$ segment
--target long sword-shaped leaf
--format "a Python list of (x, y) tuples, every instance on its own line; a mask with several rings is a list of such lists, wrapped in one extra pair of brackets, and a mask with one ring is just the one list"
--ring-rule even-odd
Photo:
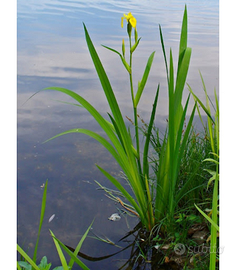
[(134, 106), (137, 107), (142, 94), (147, 81), (148, 77), (152, 64), (154, 58), (155, 52), (153, 52), (150, 56), (147, 62), (143, 76), (141, 82), (139, 84), (138, 88), (134, 101)]
[[(211, 120), (214, 124), (215, 123), (213, 118), (212, 117), (210, 113), (203, 103), (201, 101), (194, 93), (192, 89), (189, 84), (187, 84), (188, 86), (189, 91), (190, 91), (194, 98), (200, 105), (207, 115)], [(200, 117), (200, 112), (199, 115)]]
[(85, 36), (89, 51), (102, 86), (107, 99), (109, 105), (116, 123), (119, 130), (125, 147), (125, 151), (128, 157), (129, 162), (130, 170), (133, 176), (133, 178), (139, 179), (141, 177), (138, 173), (136, 161), (132, 148), (132, 142), (131, 138), (128, 133), (119, 107), (113, 91), (105, 71), (96, 51), (92, 42), (89, 35), (85, 25), (84, 26)]
[(22, 270), (22, 269), (17, 261), (17, 270)]
[(182, 99), (182, 95), (186, 80), (189, 67), (190, 60), (191, 56), (191, 48), (186, 48), (182, 58), (181, 65), (177, 68), (179, 68), (177, 75), (175, 89), (175, 110), (177, 111), (181, 103)]
[(148, 176), (149, 174), (148, 156), (149, 145), (150, 143), (151, 132), (152, 130), (155, 117), (156, 110), (158, 99), (160, 85), (159, 83), (157, 90), (154, 101), (153, 106), (149, 123), (147, 132), (146, 137), (144, 148), (143, 157), (143, 174)]
[(193, 108), (192, 113), (191, 113), (189, 121), (185, 131), (184, 136), (182, 140), (181, 146), (179, 152), (180, 150), (179, 155), (180, 158), (178, 160), (178, 168), (180, 167), (180, 163), (183, 155), (184, 150), (185, 151), (188, 138), (189, 138), (189, 135), (191, 130), (194, 117), (196, 108), (197, 105), (195, 104)]
[(124, 57), (117, 51), (111, 48), (104, 45), (102, 45), (103, 47), (113, 52), (114, 52), (120, 56), (122, 62), (129, 73), (131, 73), (131, 68), (127, 62), (126, 61)]
[(49, 87), (44, 89), (45, 90), (53, 90), (64, 93), (71, 97), (81, 104), (94, 118), (105, 132), (119, 153), (120, 154), (122, 155), (122, 152), (124, 152), (124, 150), (117, 137), (114, 132), (114, 128), (107, 120), (103, 118), (97, 110), (88, 102), (82, 97), (76, 93), (68, 89), (63, 88), (59, 87)]
[(77, 129), (72, 129), (61, 133), (56, 135), (45, 141), (46, 142), (47, 142), (58, 137), (68, 134), (75, 133), (80, 133), (85, 134), (95, 139), (96, 140), (106, 148), (112, 155), (124, 171), (126, 172), (128, 168), (127, 167), (127, 158), (124, 152), (122, 156), (118, 155), (118, 154), (112, 145), (104, 138), (98, 134), (90, 130), (79, 128)]
[[(73, 253), (76, 257), (79, 252), (82, 245), (90, 230), (94, 221), (92, 221), (92, 222), (82, 237), (77, 246), (75, 249), (74, 253)], [(73, 258), (72, 257), (68, 265), (71, 269), (72, 269), (74, 262)]]
[(218, 232), (219, 230), (219, 226), (216, 224), (218, 223), (216, 223), (206, 214), (195, 204), (194, 204), (198, 211), (210, 222), (213, 227), (214, 225), (214, 227)]
[(162, 32), (161, 27), (159, 24), (159, 28), (161, 43), (163, 52), (165, 64), (166, 69), (167, 79), (168, 85), (169, 83), (169, 77), (168, 66), (167, 59), (166, 55), (164, 42)]
[[(54, 242), (58, 244), (57, 245), (61, 251), (60, 245), (70, 257), (83, 269), (85, 270), (89, 270), (89, 268), (79, 259), (75, 256), (73, 252), (72, 252), (57, 238), (56, 238), (54, 234), (50, 231), (53, 237)], [(66, 269), (70, 269), (68, 268), (63, 268)]]
[(55, 237), (55, 236), (51, 230), (49, 230), (50, 232), (56, 247), (58, 254), (62, 264), (64, 270), (69, 270), (69, 268), (64, 255), (60, 246), (56, 238)]
[(116, 99), (109, 81), (105, 71), (96, 51), (92, 42), (89, 35), (85, 25), (84, 26), (85, 36), (90, 54), (94, 64), (96, 70), (100, 81), (107, 99), (109, 105), (113, 115), (114, 119), (115, 119), (120, 131), (123, 138), (123, 142), (127, 140), (126, 147), (127, 147), (130, 142), (130, 138), (128, 138), (127, 133), (126, 127), (122, 116)]
[(47, 180), (44, 187), (43, 198), (42, 197), (41, 212), (39, 226), (37, 239), (36, 243), (33, 257), (33, 260), (36, 264), (37, 256), (37, 252), (39, 240), (41, 229), (44, 217), (44, 216), (46, 205), (47, 188), (48, 180)]
[[(97, 165), (98, 169), (113, 183), (116, 187), (125, 197), (131, 204), (135, 209), (139, 215), (142, 221), (144, 219), (143, 217), (143, 213), (138, 205), (134, 199), (121, 184), (119, 181), (112, 176), (106, 171), (104, 169)], [(134, 187), (135, 189), (135, 186)], [(134, 192), (135, 194), (135, 191)]]
[(211, 225), (211, 241), (210, 252), (211, 250), (210, 259), (210, 270), (211, 270), (215, 269), (216, 263), (216, 252), (215, 248), (217, 245), (217, 229), (219, 232), (219, 226), (218, 228), (214, 225), (218, 223), (217, 209), (218, 199), (218, 178), (219, 176), (218, 171), (218, 167), (217, 167), (215, 183), (214, 184), (213, 194), (212, 207), (212, 220), (214, 224)]
[(119, 129), (116, 123), (114, 118), (108, 113), (108, 114), (110, 118), (114, 128), (118, 137), (120, 141), (122, 146), (123, 146), (125, 152), (125, 148), (123, 140)]
[(178, 66), (177, 73), (177, 77), (179, 72), (180, 67), (182, 64), (182, 60), (184, 56), (185, 51), (187, 48), (187, 7), (185, 4), (185, 8), (182, 23), (181, 34), (180, 38), (179, 53)]

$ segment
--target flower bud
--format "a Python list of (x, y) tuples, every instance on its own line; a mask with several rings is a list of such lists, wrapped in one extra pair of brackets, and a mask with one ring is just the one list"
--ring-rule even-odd
[(122, 52), (124, 58), (125, 56), (125, 47), (124, 38), (122, 41)]
[(136, 26), (135, 28), (135, 43), (137, 43), (138, 38), (138, 34)]
[(131, 38), (132, 28), (132, 24), (131, 26), (130, 22), (128, 22), (127, 27), (127, 32), (130, 38)]

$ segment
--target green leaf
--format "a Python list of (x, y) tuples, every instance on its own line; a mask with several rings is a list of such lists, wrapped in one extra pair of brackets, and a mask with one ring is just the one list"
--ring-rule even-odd
[(39, 270), (49, 270), (51, 266), (51, 263), (48, 264), (47, 262), (47, 258), (45, 255), (41, 260), (40, 264), (37, 266), (41, 269)]
[(22, 270), (22, 268), (20, 266), (19, 262), (17, 262), (17, 270)]
[[(19, 262), (16, 262), (17, 268), (17, 270), (22, 270), (22, 268), (20, 266)], [(31, 269), (30, 268), (30, 270), (31, 270)]]
[(133, 53), (137, 47), (141, 39), (140, 37), (131, 48), (130, 51), (132, 53)]
[(215, 123), (213, 118), (212, 117), (210, 112), (204, 105), (201, 101), (193, 92), (193, 91), (189, 85), (187, 83), (188, 87), (189, 91), (190, 91), (194, 98), (200, 105), (210, 119), (211, 119), (212, 123)]
[(68, 266), (65, 258), (61, 248), (59, 244), (58, 245), (58, 241), (55, 237), (55, 236), (51, 230), (49, 230), (50, 232), (56, 247), (58, 254), (62, 264), (64, 270), (69, 270), (69, 267)]
[[(45, 88), (45, 90), (53, 90), (58, 91), (64, 93), (73, 98), (83, 105), (84, 108), (91, 114), (101, 127), (106, 133), (109, 138), (112, 142), (119, 154), (120, 154), (121, 158), (125, 159), (126, 158), (123, 147), (122, 146), (114, 133), (114, 126), (102, 117), (99, 113), (92, 105), (79, 95), (72, 91), (64, 88), (56, 87), (48, 87), (50, 88)], [(79, 129), (72, 129), (74, 130), (64, 132), (57, 135), (46, 141), (46, 142), (52, 139), (65, 134), (73, 132), (77, 132), (75, 131)], [(124, 149), (127, 149), (127, 141), (131, 141), (130, 137), (128, 137), (124, 143), (126, 148)], [(123, 141), (124, 136), (122, 136), (124, 134), (124, 130), (122, 129), (121, 135)], [(130, 153), (132, 151), (131, 147), (130, 149)], [(118, 130), (121, 130), (120, 126)], [(126, 126), (125, 129), (126, 131)]]
[(185, 85), (186, 80), (190, 62), (191, 54), (191, 48), (187, 48), (184, 53), (182, 58), (181, 65), (177, 68), (179, 69), (177, 75), (175, 89), (175, 111), (177, 111), (181, 103), (182, 99), (183, 90)]
[(61, 246), (64, 250), (73, 260), (74, 261), (83, 269), (85, 270), (89, 270), (89, 268), (80, 260), (74, 255), (74, 253), (69, 250), (60, 240), (56, 238), (54, 234), (50, 231), (56, 246), (59, 253), (63, 255), (62, 258), (62, 262), (64, 262), (64, 266), (62, 263), (64, 270), (68, 270), (70, 268), (67, 265), (63, 254), (61, 248)]
[(125, 146), (125, 150), (129, 158), (131, 163), (132, 169), (136, 166), (136, 162), (131, 148), (132, 142), (130, 137), (128, 133), (119, 107), (113, 91), (105, 71), (100, 60), (91, 40), (85, 25), (84, 26), (85, 36), (90, 54), (97, 72), (100, 81), (102, 86), (114, 118), (120, 131), (122, 137), (122, 141), (123, 141)]
[(27, 262), (23, 261), (19, 261), (18, 264), (18, 265), (22, 267), (26, 270), (32, 270), (32, 266)]
[[(89, 232), (91, 228), (94, 221), (94, 219), (82, 237), (77, 246), (75, 249), (74, 253), (73, 253), (76, 257), (79, 252), (83, 243)], [(73, 258), (72, 257), (68, 265), (68, 266), (72, 269), (74, 262)]]
[[(113, 115), (115, 119), (118, 124), (118, 126), (123, 125), (121, 126), (125, 126), (118, 104), (116, 99), (109, 81), (105, 71), (96, 51), (92, 42), (89, 35), (85, 25), (84, 26), (85, 36), (89, 51), (94, 64), (96, 70), (100, 81), (107, 99)], [(117, 52), (120, 56), (121, 54)]]
[(96, 165), (101, 172), (108, 178), (125, 197), (128, 200), (142, 218), (142, 213), (141, 213), (139, 208), (137, 204), (133, 198), (122, 185), (119, 181), (112, 176), (106, 171), (102, 168), (100, 166)]
[(188, 26), (187, 17), (187, 7), (185, 4), (185, 8), (182, 23), (181, 33), (179, 49), (179, 57), (178, 62), (177, 77), (179, 72), (179, 71), (182, 64), (182, 60), (184, 56), (185, 52), (187, 48), (187, 24)]
[(161, 26), (159, 25), (160, 38), (161, 40), (162, 49), (164, 57), (165, 65), (166, 68), (167, 80), (169, 84), (169, 77), (168, 66), (166, 54), (165, 49), (164, 41), (162, 33)]
[(125, 148), (123, 140), (121, 134), (117, 125), (114, 118), (108, 113), (108, 114), (110, 118), (116, 133), (119, 139), (121, 144), (123, 147), (123, 148), (125, 152)]
[(138, 88), (135, 98), (134, 102), (134, 106), (137, 107), (138, 104), (141, 97), (143, 91), (146, 84), (147, 80), (152, 64), (154, 58), (155, 52), (153, 52), (150, 56), (147, 62), (142, 79), (138, 86)]
[[(219, 161), (216, 160), (211, 158), (207, 158), (205, 159), (201, 162), (206, 162), (207, 161), (212, 162), (218, 165), (219, 165)], [(219, 157), (218, 156), (218, 158), (219, 158)]]
[(147, 132), (146, 137), (143, 154), (143, 174), (148, 176), (149, 174), (148, 154), (148, 151), (150, 142), (151, 132), (152, 130), (155, 117), (156, 110), (158, 99), (160, 85), (159, 83), (157, 90), (154, 101), (153, 106), (149, 123)]
[(28, 256), (26, 252), (24, 252), (24, 251), (17, 243), (17, 251), (23, 256), (25, 260), (29, 262), (30, 264), (34, 269), (35, 270), (40, 270), (39, 268), (33, 260)]
[(44, 217), (45, 210), (46, 206), (47, 188), (48, 180), (46, 180), (46, 183), (45, 183), (43, 195), (41, 207), (41, 212), (39, 226), (37, 239), (36, 243), (33, 257), (33, 261), (36, 263), (37, 256), (37, 252), (39, 240), (41, 230)]
[(207, 215), (195, 204), (194, 203), (195, 206), (198, 210), (211, 224), (218, 232), (219, 230), (219, 226), (215, 223), (217, 222), (215, 222)]
[[(194, 117), (196, 108), (196, 103), (194, 106), (191, 113), (189, 121), (183, 136), (182, 140), (181, 141), (183, 127), (185, 118), (186, 116), (188, 104), (190, 96), (189, 95), (183, 112), (183, 113), (181, 121), (178, 132), (178, 136), (175, 151), (176, 161), (177, 163), (176, 174), (179, 169), (181, 160), (184, 152), (186, 148), (186, 146), (189, 136), (191, 130)], [(177, 175), (176, 176), (177, 178)]]
[(210, 256), (210, 265), (209, 269), (212, 270), (214, 270), (216, 266), (216, 253), (215, 248), (217, 245), (217, 230), (219, 233), (218, 219), (218, 215), (217, 217), (218, 211), (217, 212), (218, 200), (218, 176), (219, 178), (218, 170), (218, 166), (217, 168), (216, 177), (215, 179), (213, 192), (212, 209), (212, 213), (211, 232), (211, 237)]
[(115, 151), (121, 147), (121, 145), (117, 145), (116, 150), (108, 141), (98, 134), (92, 131), (85, 129), (79, 128), (77, 129), (72, 129), (58, 134), (44, 142), (47, 142), (60, 136), (67, 135), (65, 134), (78, 133), (85, 134), (95, 139), (96, 140), (106, 148), (111, 154), (122, 168), (126, 171), (128, 168), (125, 162), (127, 161), (127, 158), (123, 150), (123, 155), (118, 155), (117, 151)]

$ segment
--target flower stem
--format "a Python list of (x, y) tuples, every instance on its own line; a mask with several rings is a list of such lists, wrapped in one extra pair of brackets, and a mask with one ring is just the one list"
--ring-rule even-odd
[(135, 133), (136, 146), (137, 154), (138, 155), (137, 158), (138, 166), (140, 175), (142, 175), (141, 165), (140, 160), (140, 155), (139, 138), (138, 125), (137, 108), (134, 101), (135, 100), (133, 87), (132, 70), (132, 54), (131, 50), (132, 46), (131, 41), (131, 36), (129, 36), (130, 54), (130, 66), (131, 70), (129, 74), (130, 82), (131, 93), (133, 108), (134, 115)]

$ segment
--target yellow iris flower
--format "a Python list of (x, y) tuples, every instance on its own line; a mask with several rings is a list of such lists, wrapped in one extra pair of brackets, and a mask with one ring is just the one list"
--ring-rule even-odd
[(133, 16), (131, 12), (129, 12), (128, 15), (124, 14), (124, 15), (121, 19), (121, 26), (123, 29), (123, 20), (126, 19), (128, 23), (130, 23), (133, 28), (137, 27), (136, 26), (136, 20)]

